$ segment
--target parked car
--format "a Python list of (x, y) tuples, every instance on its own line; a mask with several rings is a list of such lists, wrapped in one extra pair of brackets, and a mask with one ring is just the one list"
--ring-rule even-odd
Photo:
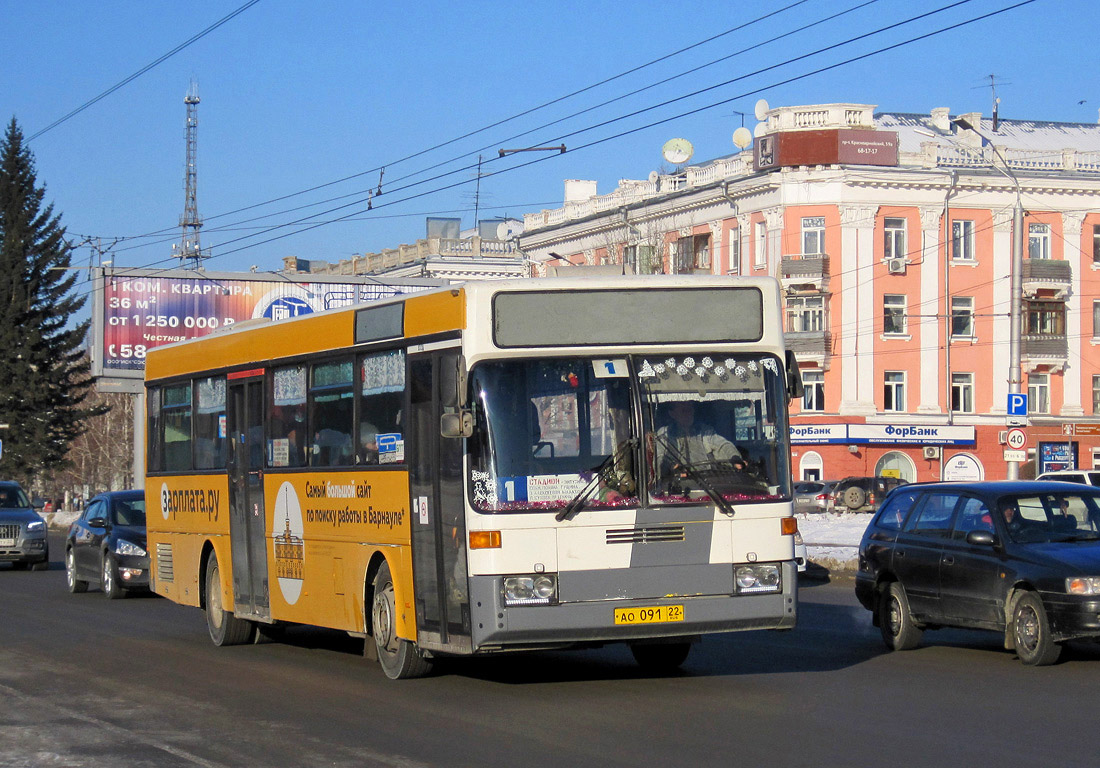
[(866, 529), (859, 548), (856, 594), (861, 604), (870, 611), (889, 649), (908, 650), (920, 642), (923, 630), (949, 626), (990, 630), (1003, 634), (1005, 644), (1026, 665), (1054, 664), (1065, 641), (1083, 638), (1100, 639), (1100, 488), (1043, 481), (995, 481), (991, 482), (913, 484), (894, 491)]
[(831, 509), (831, 492), (837, 481), (800, 481), (793, 484), (793, 491), (794, 513), (799, 514), (825, 513)]
[(891, 490), (908, 483), (901, 478), (876, 476), (874, 477), (848, 477), (836, 482), (832, 490), (831, 506), (834, 511), (860, 512), (864, 513), (877, 511), (879, 506)]
[(1096, 486), (1100, 486), (1100, 471), (1076, 470), (1059, 470), (1040, 474), (1037, 478), (1039, 480), (1051, 480), (1065, 482), (1071, 482)]
[(46, 525), (19, 484), (12, 481), (0, 481), (0, 562), (10, 562), (15, 569), (24, 569), (29, 566), (34, 570), (48, 569), (49, 555)]
[(149, 559), (147, 547), (144, 491), (140, 490), (127, 490), (100, 494), (89, 501), (82, 515), (70, 525), (65, 544), (65, 561), (68, 590), (73, 593), (86, 592), (90, 581), (98, 581), (105, 595), (110, 599), (123, 598), (128, 590), (149, 589)]

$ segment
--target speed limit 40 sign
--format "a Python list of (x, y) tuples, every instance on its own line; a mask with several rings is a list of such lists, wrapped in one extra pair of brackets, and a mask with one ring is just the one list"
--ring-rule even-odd
[(1012, 429), (1007, 431), (1006, 443), (1008, 447), (1014, 450), (1018, 450), (1022, 449), (1026, 446), (1027, 440), (1025, 431), (1021, 429)]

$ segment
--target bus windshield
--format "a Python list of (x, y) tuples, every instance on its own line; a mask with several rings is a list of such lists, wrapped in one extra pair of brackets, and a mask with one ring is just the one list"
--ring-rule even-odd
[[(479, 364), (470, 374), (477, 428), (470, 442), (472, 501), (478, 511), (560, 510), (569, 505), (595, 509), (640, 506), (643, 475), (651, 504), (706, 503), (707, 497), (725, 502), (773, 501), (789, 497), (784, 388), (779, 364), (771, 355), (702, 355), (625, 356), (617, 359), (566, 358), (496, 361)], [(681, 414), (689, 408), (693, 410), (690, 420)]]

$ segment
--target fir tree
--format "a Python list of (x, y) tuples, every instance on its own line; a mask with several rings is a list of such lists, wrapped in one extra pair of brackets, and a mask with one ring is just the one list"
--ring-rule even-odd
[(0, 362), (0, 422), (10, 426), (0, 431), (3, 442), (0, 476), (28, 481), (43, 472), (62, 466), (71, 441), (82, 433), (85, 419), (96, 410), (82, 407), (92, 383), (87, 359), (82, 347), (90, 321), (73, 323), (74, 316), (85, 304), (85, 297), (73, 293), (76, 274), (65, 269), (70, 265), (71, 248), (52, 204), (44, 206), (45, 188), (37, 185), (33, 155), (24, 143), (18, 123), (13, 117), (0, 143)]

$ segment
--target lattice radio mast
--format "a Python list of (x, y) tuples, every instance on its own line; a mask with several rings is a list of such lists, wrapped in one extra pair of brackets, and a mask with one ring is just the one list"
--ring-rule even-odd
[(177, 256), (181, 262), (181, 267), (186, 260), (192, 269), (201, 269), (202, 261), (209, 256), (201, 251), (200, 232), (202, 220), (198, 213), (197, 202), (197, 129), (198, 123), (197, 110), (200, 101), (197, 84), (193, 79), (184, 100), (186, 107), (186, 136), (185, 199), (185, 210), (180, 219), (180, 225), (182, 229), (182, 239)]

